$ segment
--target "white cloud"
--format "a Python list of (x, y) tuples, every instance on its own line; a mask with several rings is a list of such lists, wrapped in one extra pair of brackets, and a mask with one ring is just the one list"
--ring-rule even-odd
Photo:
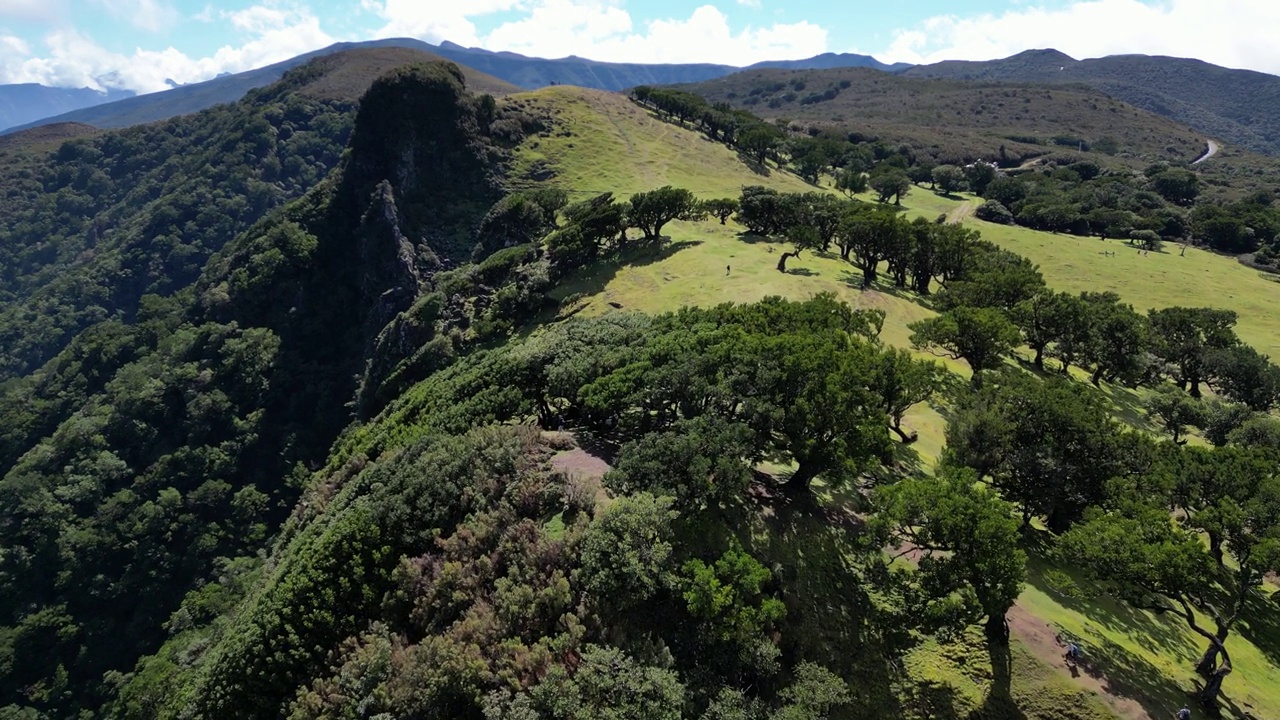
[[(401, 0), (363, 0), (363, 5), (388, 21), (380, 36), (410, 36), (437, 43), (445, 39), (464, 45), (554, 58), (572, 55), (613, 62), (701, 62), (744, 65), (762, 60), (807, 57), (826, 51), (827, 31), (807, 21), (732, 31), (727, 14), (711, 4), (695, 8), (688, 17), (654, 19), (638, 29), (631, 13), (617, 0)], [(503, 23), (486, 34), (479, 33), (473, 18), (514, 9), (523, 11), (521, 19)], [(753, 5), (759, 0), (738, 0)]]
[(130, 89), (141, 93), (168, 89), (167, 78), (185, 84), (210, 79), (224, 72), (238, 72), (275, 63), (337, 42), (321, 28), (318, 20), (307, 11), (297, 10), (260, 12), (251, 8), (226, 19), (250, 37), (243, 44), (222, 46), (209, 57), (193, 58), (172, 47), (158, 51), (137, 49), (131, 54), (114, 53), (99, 46), (89, 36), (74, 30), (61, 29), (50, 32), (43, 40), (48, 51), (41, 57), (31, 57), (30, 48), (11, 48), (0, 41), (0, 83), (35, 82), (51, 86)]
[(519, 0), (362, 0), (361, 6), (386, 20), (386, 25), (376, 33), (377, 38), (412, 37), (436, 43), (447, 40), (468, 46), (479, 45), (477, 29), (471, 18), (514, 9), (520, 5)]
[(737, 0), (738, 4), (749, 7), (754, 8), (761, 8), (762, 6), (761, 0)]
[(181, 18), (173, 6), (165, 0), (94, 0), (114, 16), (145, 31), (156, 32), (169, 27)]
[(1029, 48), (1054, 48), (1080, 59), (1114, 54), (1138, 53), (1196, 57), (1215, 64), (1280, 73), (1280, 52), (1275, 51), (1275, 28), (1280, 27), (1280, 4), (1272, 0), (1169, 0), (1162, 2), (1131, 0), (1082, 0), (1057, 8), (1025, 7), (999, 14), (959, 17), (952, 15), (933, 17), (912, 28), (898, 31), (889, 47), (876, 55), (888, 61), (924, 63), (950, 59), (978, 60), (1005, 57)]
[(0, 0), (0, 22), (9, 21), (25, 21), (49, 23), (61, 20), (65, 17), (65, 0)]

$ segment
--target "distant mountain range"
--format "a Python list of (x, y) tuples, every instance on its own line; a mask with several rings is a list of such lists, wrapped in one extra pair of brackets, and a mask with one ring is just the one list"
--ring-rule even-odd
[(911, 77), (1031, 83), (1072, 83), (1086, 85), (1130, 104), (1170, 118), (1212, 136), (1263, 153), (1280, 156), (1280, 77), (1260, 72), (1225, 68), (1197, 60), (1161, 56), (1121, 55), (1079, 61), (1056, 50), (1029, 50), (1007, 58), (983, 62), (949, 61), (907, 69), (901, 74)]
[[(669, 84), (701, 81), (724, 76), (744, 69), (728, 65), (608, 63), (575, 57), (556, 59), (535, 58), (508, 52), (494, 52), (445, 42), (438, 46), (412, 39), (398, 38), (357, 43), (341, 43), (258, 69), (220, 77), (204, 82), (178, 86), (170, 90), (123, 99), (119, 95), (94, 102), (88, 98), (79, 104), (66, 106), (25, 104), (31, 108), (26, 116), (10, 120), (4, 113), (4, 97), (10, 88), (33, 87), (48, 91), (52, 95), (93, 91), (72, 91), (36, 86), (0, 86), (0, 130), (11, 132), (45, 124), (69, 122), (89, 124), (101, 128), (114, 128), (159, 120), (204, 109), (215, 104), (239, 100), (247, 91), (277, 81), (286, 71), (313, 58), (351, 49), (398, 47), (428, 52), (527, 89), (562, 84), (617, 91), (643, 84)], [(793, 68), (868, 67), (886, 71), (900, 70), (910, 66), (900, 64), (888, 65), (866, 55), (825, 53), (805, 60), (763, 62), (750, 67)]]
[(131, 97), (135, 94), (130, 91), (99, 91), (88, 88), (54, 88), (32, 83), (0, 85), (0, 129), (27, 124), (43, 118)]
[(431, 53), (525, 90), (559, 83), (615, 91), (643, 84), (660, 85), (706, 82), (746, 70), (765, 69), (800, 70), (847, 68), (868, 68), (909, 77), (1042, 84), (1075, 84), (1089, 87), (1232, 144), (1273, 155), (1280, 155), (1280, 77), (1252, 71), (1227, 69), (1196, 60), (1157, 56), (1123, 55), (1080, 61), (1055, 50), (1030, 50), (1004, 59), (988, 61), (948, 61), (925, 66), (889, 65), (867, 55), (826, 53), (802, 60), (761, 62), (746, 68), (714, 64), (650, 64), (601, 62), (577, 57), (546, 59), (466, 47), (448, 42), (434, 45), (416, 40), (400, 38), (357, 43), (341, 43), (276, 64), (152, 94), (124, 98), (82, 90), (67, 90), (32, 86), (0, 86), (0, 129), (9, 132), (52, 123), (81, 123), (100, 128), (114, 128), (169, 118), (240, 99), (249, 90), (275, 82), (288, 70), (314, 58), (345, 50), (367, 48), (404, 48)]

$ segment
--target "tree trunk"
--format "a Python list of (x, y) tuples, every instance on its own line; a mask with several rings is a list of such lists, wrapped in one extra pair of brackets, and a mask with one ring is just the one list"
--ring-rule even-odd
[(1044, 345), (1040, 345), (1035, 348), (1035, 355), (1033, 361), (1036, 368), (1041, 371), (1044, 371)]
[(781, 256), (777, 265), (777, 270), (780, 272), (786, 272), (786, 263), (789, 258), (798, 256), (798, 253), (784, 252)]
[[(1091, 377), (1091, 383), (1096, 387), (1100, 387), (1100, 384), (1104, 371), (1103, 367), (1099, 366), (1094, 372)], [(1065, 364), (1064, 369), (1065, 371)]]
[(1005, 615), (990, 615), (984, 627), (987, 638), (993, 643), (1003, 646), (1008, 645), (1010, 636), (1009, 627)]
[(1225, 568), (1224, 553), (1222, 545), (1222, 538), (1220, 534), (1216, 532), (1207, 532), (1210, 552), (1220, 568)]
[(1189, 393), (1193, 398), (1200, 399), (1202, 395), (1199, 381), (1194, 379), (1188, 379), (1189, 389)]
[(1223, 628), (1219, 628), (1217, 635), (1218, 639), (1217, 643), (1211, 642), (1199, 661), (1196, 666), (1195, 671), (1203, 677), (1210, 678), (1217, 669), (1217, 661), (1220, 653), (1221, 643), (1225, 642), (1229, 633), (1229, 629)]
[(800, 463), (794, 475), (784, 484), (784, 490), (789, 493), (799, 493), (808, 491), (811, 483), (817, 474), (817, 469), (803, 463)]
[(902, 429), (900, 421), (895, 420), (889, 427), (900, 437), (903, 444), (908, 445), (912, 444), (918, 440), (918, 433), (914, 432), (908, 434)]

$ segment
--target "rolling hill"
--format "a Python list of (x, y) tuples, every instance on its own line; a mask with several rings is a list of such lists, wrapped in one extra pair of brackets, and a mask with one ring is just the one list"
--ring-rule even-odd
[(979, 159), (997, 159), (1002, 146), (1014, 165), (1023, 159), (1056, 152), (1095, 148), (1140, 164), (1163, 160), (1180, 163), (1190, 162), (1205, 152), (1205, 137), (1196, 131), (1083, 86), (1062, 87), (977, 80), (940, 79), (893, 75), (866, 68), (819, 70), (755, 70), (681, 87), (714, 102), (727, 102), (768, 118), (786, 118), (798, 124), (841, 129), (894, 142), (905, 142), (946, 162)]
[(979, 62), (949, 61), (904, 70), (904, 77), (961, 79), (991, 81), (1087, 85), (1127, 103), (1174, 120), (1207, 134), (1256, 151), (1274, 155), (1280, 154), (1280, 77), (1254, 71), (1225, 68), (1197, 60), (1162, 56), (1120, 55), (1079, 61), (1055, 50), (1031, 50), (1003, 59)]

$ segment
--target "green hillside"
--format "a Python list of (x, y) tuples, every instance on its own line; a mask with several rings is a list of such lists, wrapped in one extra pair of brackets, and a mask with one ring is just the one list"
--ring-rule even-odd
[[(1267, 198), (1204, 211), (1197, 177), (1176, 167), (1060, 162), (1007, 178), (987, 165), (922, 173), (924, 156), (878, 139), (787, 131), (722, 106), (688, 116), (611, 93), (559, 86), (497, 99), (460, 67), (385, 54), (336, 56), (297, 70), (239, 103), (167, 123), (12, 151), (14, 192), (0, 206), (0, 337), (7, 338), (0, 411), (0, 718), (445, 718), (1142, 720), (1168, 717), (1182, 705), (1240, 720), (1280, 713), (1280, 616), (1273, 584), (1280, 565), (1280, 372), (1266, 356), (1280, 341), (1266, 308), (1277, 288), (1255, 269), (1178, 241), (1255, 242), (1260, 263), (1271, 246)], [(1065, 659), (1068, 639), (1084, 648), (1079, 662)], [(1031, 229), (1055, 222), (1076, 235)]]

